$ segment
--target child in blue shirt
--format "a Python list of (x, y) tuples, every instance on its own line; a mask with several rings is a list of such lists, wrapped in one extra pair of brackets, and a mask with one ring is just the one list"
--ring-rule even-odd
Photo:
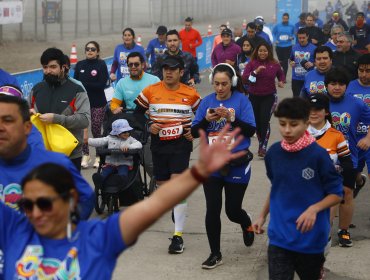
[(295, 271), (301, 279), (319, 279), (320, 271), (325, 258), (323, 253), (326, 245), (330, 229), (330, 207), (339, 203), (343, 190), (341, 177), (337, 172), (326, 150), (319, 146), (307, 131), (310, 106), (306, 100), (296, 97), (282, 100), (274, 114), (279, 120), (279, 129), (283, 140), (272, 145), (266, 154), (265, 161), (267, 174), (272, 184), (270, 192), (258, 220), (253, 225), (257, 233), (263, 233), (262, 227), (266, 220), (266, 216), (270, 213), (270, 221), (268, 229), (268, 236), (270, 241), (268, 249), (268, 262), (270, 279), (293, 279)]

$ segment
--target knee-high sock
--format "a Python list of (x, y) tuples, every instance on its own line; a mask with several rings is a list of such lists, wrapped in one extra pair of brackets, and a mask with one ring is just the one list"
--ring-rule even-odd
[(175, 227), (175, 234), (177, 235), (182, 234), (184, 227), (185, 223), (187, 206), (187, 202), (185, 201), (184, 201), (181, 203), (176, 205), (174, 209)]

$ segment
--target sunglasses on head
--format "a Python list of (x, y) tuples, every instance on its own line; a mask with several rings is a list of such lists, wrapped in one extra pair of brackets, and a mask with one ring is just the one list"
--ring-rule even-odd
[(128, 63), (128, 67), (130, 68), (134, 67), (132, 66), (139, 67), (140, 65), (140, 63), (138, 62), (134, 62), (136, 63)]
[(26, 213), (31, 213), (33, 210), (35, 204), (41, 212), (48, 212), (52, 211), (53, 207), (53, 202), (57, 200), (62, 198), (62, 196), (57, 196), (55, 197), (40, 197), (33, 201), (30, 199), (24, 198), (20, 199), (17, 203), (19, 207), (20, 210)]
[(97, 48), (93, 47), (86, 47), (85, 50), (86, 52), (90, 51), (93, 52), (97, 51)]

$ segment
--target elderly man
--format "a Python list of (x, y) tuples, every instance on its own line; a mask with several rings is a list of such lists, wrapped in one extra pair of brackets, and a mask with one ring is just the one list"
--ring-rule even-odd
[(349, 76), (350, 80), (353, 80), (357, 78), (357, 61), (360, 56), (360, 54), (353, 49), (352, 46), (353, 40), (351, 35), (339, 34), (337, 37), (337, 49), (335, 53), (334, 51), (333, 58), (333, 66), (346, 70), (346, 71)]
[(337, 39), (338, 35), (342, 34), (344, 32), (344, 28), (340, 25), (336, 25), (331, 28), (330, 35), (331, 36), (329, 40), (325, 44), (325, 46), (327, 46), (331, 48), (333, 52), (335, 52), (337, 48)]

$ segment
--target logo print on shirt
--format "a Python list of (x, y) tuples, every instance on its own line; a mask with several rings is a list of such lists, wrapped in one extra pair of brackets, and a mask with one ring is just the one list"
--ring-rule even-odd
[(308, 168), (303, 169), (302, 172), (302, 177), (307, 180), (309, 180), (313, 178), (315, 174), (314, 170), (308, 167)]
[(334, 127), (341, 132), (346, 135), (349, 131), (350, 126), (351, 122), (351, 116), (349, 113), (345, 112), (341, 114), (338, 112), (332, 112), (332, 119)]
[(95, 69), (91, 71), (91, 75), (94, 76), (98, 75), (97, 74), (97, 69), (96, 71)]
[(78, 252), (76, 248), (72, 247), (68, 252), (64, 260), (61, 261), (57, 259), (49, 258), (43, 258), (44, 251), (42, 246), (38, 245), (29, 245), (25, 250), (22, 257), (18, 261), (16, 264), (16, 279), (23, 280), (49, 279), (52, 280), (62, 279), (75, 280), (80, 280), (80, 267), (79, 262), (77, 256)]

